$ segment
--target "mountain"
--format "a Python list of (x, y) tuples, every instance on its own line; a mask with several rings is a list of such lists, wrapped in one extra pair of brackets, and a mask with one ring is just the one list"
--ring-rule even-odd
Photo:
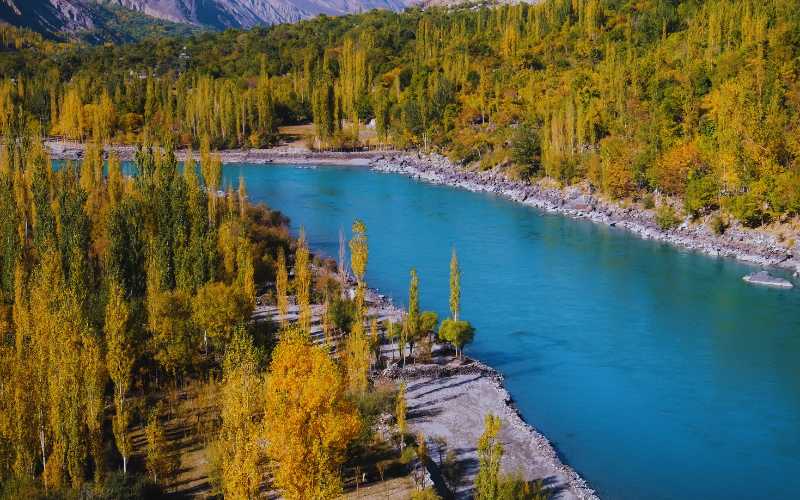
[(187, 23), (219, 29), (232, 28), (248, 28), (254, 26), (289, 22), (293, 22), (320, 14), (339, 15), (362, 12), (374, 9), (402, 10), (406, 4), (406, 0), (106, 0), (107, 3), (113, 3), (158, 18), (176, 22)]
[(140, 15), (136, 20), (140, 25), (147, 24), (148, 20), (154, 23), (170, 23), (210, 29), (244, 28), (263, 25), (292, 22), (322, 14), (339, 15), (368, 11), (374, 9), (402, 10), (412, 0), (0, 0), (0, 20), (12, 25), (25, 27), (50, 36), (61, 33), (76, 34), (99, 31), (107, 34), (98, 38), (114, 38), (114, 32), (126, 28), (119, 20), (130, 22), (133, 14)]
[(95, 29), (95, 24), (94, 20), (100, 15), (96, 5), (92, 5), (78, 0), (0, 0), (0, 20), (16, 26), (21, 26), (40, 32), (48, 34), (62, 31), (73, 32)]

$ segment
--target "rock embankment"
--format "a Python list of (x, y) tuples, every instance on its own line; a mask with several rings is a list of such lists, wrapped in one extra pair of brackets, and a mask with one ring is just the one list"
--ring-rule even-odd
[(644, 238), (662, 241), (684, 248), (698, 251), (714, 256), (729, 257), (759, 265), (780, 265), (794, 270), (800, 266), (800, 260), (795, 259), (792, 250), (781, 243), (772, 235), (733, 224), (721, 235), (717, 235), (705, 224), (691, 222), (687, 220), (674, 229), (661, 229), (656, 222), (655, 210), (646, 210), (636, 207), (626, 207), (602, 199), (584, 187), (553, 188), (540, 183), (530, 183), (511, 180), (498, 169), (482, 172), (464, 169), (454, 165), (446, 158), (437, 154), (402, 155), (386, 155), (371, 162), (370, 167), (377, 171), (403, 174), (422, 181), (457, 187), (476, 192), (489, 192), (544, 211), (592, 221), (626, 229)]

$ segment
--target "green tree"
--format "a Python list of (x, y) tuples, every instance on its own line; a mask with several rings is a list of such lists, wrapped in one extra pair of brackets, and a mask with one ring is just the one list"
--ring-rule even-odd
[(439, 331), (439, 338), (452, 344), (455, 348), (456, 354), (459, 358), (463, 358), (463, 346), (472, 342), (474, 338), (475, 330), (469, 322), (461, 320), (457, 321), (449, 319), (445, 319), (441, 324)]
[(460, 285), (460, 279), (461, 275), (457, 255), (455, 249), (453, 249), (450, 264), (450, 288), (449, 303), (452, 320), (458, 321), (460, 309), (460, 300), (461, 296)]

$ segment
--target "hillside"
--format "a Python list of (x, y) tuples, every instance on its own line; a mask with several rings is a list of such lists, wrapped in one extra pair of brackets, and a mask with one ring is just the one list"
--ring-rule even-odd
[[(64, 35), (80, 35), (91, 40), (129, 41), (138, 38), (146, 28), (158, 27), (163, 32), (154, 34), (180, 34), (189, 27), (220, 30), (231, 28), (246, 28), (293, 22), (321, 14), (338, 15), (363, 12), (375, 9), (401, 10), (407, 5), (405, 0), (166, 0), (1, 0), (0, 4), (0, 20), (14, 26), (25, 27), (49, 36)], [(164, 32), (165, 27), (171, 28), (172, 32)]]
[[(536, 5), (521, 4), (491, 8), (448, 8), (410, 9), (400, 13), (377, 11), (351, 16), (321, 17), (289, 25), (154, 39), (137, 44), (46, 51), (33, 47), (5, 51), (0, 58), (0, 73), (25, 77), (24, 96), (7, 84), (7, 102), (20, 104), (51, 133), (75, 139), (98, 137), (133, 143), (146, 133), (196, 146), (205, 135), (218, 147), (257, 147), (272, 144), (277, 125), (315, 122), (316, 148), (358, 148), (354, 125), (373, 123), (379, 140), (396, 146), (438, 150), (457, 162), (480, 170), (501, 166), (512, 178), (546, 178), (562, 186), (584, 182), (611, 200), (628, 200), (661, 207), (665, 195), (675, 200), (659, 210), (664, 227), (676, 225), (686, 214), (696, 218), (722, 209), (714, 230), (724, 232), (732, 217), (751, 227), (794, 217), (800, 210), (800, 149), (798, 145), (800, 5), (796, 0), (692, 3), (595, 1), (575, 4), (565, 0), (552, 0)], [(0, 117), (15, 107), (0, 108)]]
[(107, 42), (122, 43), (135, 41), (150, 37), (188, 35), (199, 30), (198, 26), (173, 22), (157, 18), (112, 4), (99, 4), (87, 0), (3, 0), (0, 3), (0, 23), (4, 22), (13, 26), (28, 29), (50, 38), (61, 39), (76, 39), (96, 43)]

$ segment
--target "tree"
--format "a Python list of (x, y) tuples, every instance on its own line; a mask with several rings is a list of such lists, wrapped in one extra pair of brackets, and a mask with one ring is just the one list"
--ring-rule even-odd
[(175, 458), (170, 451), (163, 425), (160, 420), (158, 410), (153, 410), (150, 415), (145, 430), (146, 445), (145, 456), (145, 460), (146, 470), (154, 482), (166, 483), (173, 475), (178, 465)]
[(479, 469), (475, 481), (475, 500), (494, 500), (499, 497), (501, 480), (500, 475), (500, 467), (504, 449), (498, 438), (501, 424), (499, 417), (487, 413), (485, 417), (484, 431), (479, 439), (477, 449), (479, 464)]
[(310, 264), (310, 254), (306, 242), (304, 231), (301, 229), (300, 235), (297, 241), (297, 245), (295, 257), (295, 282), (294, 286), (297, 300), (298, 312), (298, 322), (300, 330), (303, 335), (310, 335), (311, 317), (311, 284), (312, 278)]
[(276, 285), (276, 299), (278, 311), (281, 318), (281, 324), (284, 328), (287, 322), (288, 308), (288, 275), (284, 250), (283, 247), (279, 247), (277, 256)]
[(154, 357), (165, 371), (176, 377), (181, 372), (190, 364), (193, 351), (195, 329), (192, 320), (192, 311), (191, 298), (188, 294), (178, 291), (171, 292), (158, 292), (148, 295), (148, 328), (153, 333), (151, 341)]
[(366, 231), (366, 227), (363, 222), (359, 220), (354, 220), (352, 227), (353, 237), (349, 243), (351, 255), (351, 267), (359, 284), (363, 284), (368, 260), (368, 245)]
[(362, 221), (356, 219), (352, 226), (353, 237), (349, 243), (351, 255), (351, 267), (357, 280), (356, 299), (357, 315), (359, 320), (363, 321), (364, 296), (366, 287), (365, 276), (368, 259), (368, 245), (366, 231), (366, 227)]
[(111, 281), (108, 288), (108, 300), (106, 305), (104, 330), (107, 350), (106, 361), (109, 375), (114, 384), (114, 400), (115, 412), (112, 422), (113, 433), (117, 447), (123, 461), (123, 474), (127, 473), (128, 460), (132, 451), (132, 446), (128, 432), (128, 426), (130, 419), (130, 410), (126, 402), (126, 396), (132, 382), (132, 371), (135, 360), (134, 346), (130, 328), (130, 308), (123, 295), (123, 290), (116, 281)]
[(437, 330), (438, 322), (438, 315), (432, 311), (424, 311), (420, 316), (419, 326), (420, 342), (420, 346), (418, 350), (418, 358), (430, 359), (433, 340), (433, 336)]
[(408, 313), (406, 316), (403, 327), (403, 338), (401, 354), (403, 361), (405, 367), (405, 345), (407, 342), (410, 346), (409, 354), (413, 354), (413, 347), (419, 336), (419, 318), (420, 314), (419, 303), (419, 279), (416, 270), (412, 269), (410, 273), (409, 296), (409, 304)]
[(212, 282), (199, 289), (192, 301), (192, 321), (203, 333), (204, 347), (207, 355), (208, 349), (208, 338), (222, 346), (226, 345), (231, 339), (236, 328), (249, 320), (253, 307), (248, 299), (238, 287), (227, 285), (221, 282)]
[(373, 317), (370, 323), (370, 336), (369, 340), (371, 349), (373, 353), (374, 358), (374, 362), (377, 366), (380, 362), (381, 358), (381, 339), (379, 334), (378, 323), (377, 318)]
[(447, 319), (442, 322), (439, 331), (439, 338), (451, 343), (454, 347), (457, 355), (460, 359), (464, 357), (462, 349), (464, 345), (472, 342), (474, 338), (475, 330), (469, 322), (462, 320), (458, 321)]
[[(386, 337), (391, 343), (399, 342), (401, 328), (395, 323), (392, 320), (388, 319), (384, 321), (384, 329)], [(392, 350), (392, 358), (394, 361), (394, 350)], [(400, 349), (399, 343), (398, 344), (398, 349)], [(397, 354), (400, 356), (400, 353)]]
[(454, 247), (452, 254), (450, 264), (450, 288), (449, 303), (452, 319), (458, 321), (458, 318), (460, 310), (460, 298), (461, 294), (460, 289), (460, 270), (456, 252)]
[(227, 345), (223, 367), (223, 383), (221, 391), (221, 425), (218, 441), (219, 445), (222, 489), (225, 498), (246, 499), (256, 497), (262, 481), (262, 472), (263, 451), (259, 442), (262, 434), (261, 423), (254, 418), (263, 408), (263, 380), (258, 368), (258, 354), (251, 337), (244, 328), (238, 327)]
[(514, 132), (511, 143), (511, 159), (517, 164), (525, 168), (526, 176), (535, 173), (538, 168), (538, 161), (541, 155), (541, 146), (538, 133), (534, 128), (525, 124), (521, 124)]
[(405, 435), (407, 431), (407, 423), (406, 419), (407, 417), (406, 388), (405, 383), (401, 383), (396, 397), (395, 412), (395, 416), (399, 437), (401, 453), (405, 446)]
[(309, 498), (326, 499), (338, 497), (342, 490), (340, 468), (344, 461), (346, 448), (362, 427), (358, 413), (345, 396), (346, 386), (336, 364), (323, 349), (313, 346), (303, 336), (287, 336), (280, 341), (273, 353), (266, 385), (264, 425), (268, 456), (273, 462), (274, 481), (285, 497), (292, 500)]

